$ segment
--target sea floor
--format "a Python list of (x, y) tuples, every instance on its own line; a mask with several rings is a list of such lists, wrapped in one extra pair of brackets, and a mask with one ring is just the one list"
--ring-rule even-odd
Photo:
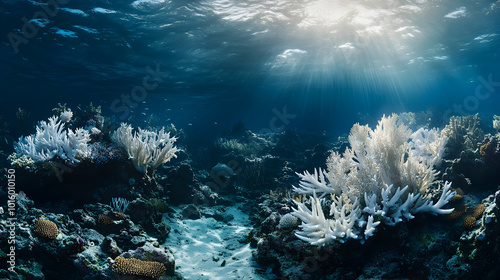
[(242, 204), (238, 204), (227, 208), (226, 213), (230, 213), (234, 217), (230, 222), (218, 221), (211, 217), (202, 217), (198, 219), (185, 219), (171, 218), (180, 215), (182, 209), (176, 209), (176, 214), (165, 214), (166, 222), (172, 229), (164, 246), (171, 249), (176, 261), (176, 269), (185, 279), (194, 280), (256, 279), (270, 279), (257, 275), (256, 269), (257, 265), (252, 258), (252, 250), (246, 239), (252, 228), (248, 215), (241, 210)]

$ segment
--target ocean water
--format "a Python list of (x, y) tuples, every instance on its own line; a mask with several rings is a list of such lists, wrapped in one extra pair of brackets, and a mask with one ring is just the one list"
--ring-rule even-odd
[[(6, 156), (13, 152), (13, 141), (32, 132), (37, 122), (49, 119), (58, 103), (65, 104), (76, 113), (83, 111), (89, 103), (102, 108), (102, 114), (116, 125), (126, 122), (138, 127), (174, 125), (186, 134), (181, 144), (193, 150), (210, 145), (239, 122), (256, 134), (281, 133), (287, 130), (334, 139), (347, 133), (354, 123), (374, 125), (384, 115), (407, 112), (429, 112), (431, 126), (444, 127), (452, 116), (479, 115), (490, 130), (493, 115), (500, 115), (500, 0), (353, 0), (349, 1), (335, 0), (201, 0), (191, 1), (169, 0), (131, 0), (121, 1), (99, 0), (1, 0), (0, 5), (0, 120), (10, 128), (1, 127), (0, 148)], [(22, 136), (13, 127), (19, 107), (28, 114)]]
[[(45, 108), (51, 108), (59, 102), (74, 106), (91, 102), (101, 105), (105, 113), (124, 120), (133, 117), (139, 120), (152, 113), (179, 126), (206, 133), (223, 129), (241, 119), (253, 131), (268, 128), (274, 109), (296, 116), (286, 127), (329, 133), (343, 131), (368, 113), (374, 121), (385, 113), (429, 110), (441, 114), (447, 110), (457, 111), (455, 104), (466, 108), (457, 114), (492, 113), (498, 106), (499, 96), (497, 86), (487, 91), (489, 96), (474, 99), (475, 89), (482, 84), (479, 77), (498, 81), (499, 18), (497, 1), (207, 1), (81, 1), (77, 0), (54, 2), (54, 12), (46, 13), (41, 1), (1, 1), (2, 54), (1, 58), (2, 112), (9, 116), (20, 106), (42, 118), (47, 116)], [(127, 103), (121, 95), (131, 96), (134, 88), (142, 85), (144, 77), (150, 77), (147, 68), (158, 74), (157, 81), (151, 80), (150, 90), (140, 91)]]

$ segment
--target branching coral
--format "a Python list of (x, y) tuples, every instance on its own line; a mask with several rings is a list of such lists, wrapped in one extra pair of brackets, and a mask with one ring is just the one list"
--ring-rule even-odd
[(74, 131), (70, 129), (65, 129), (64, 124), (58, 117), (52, 116), (48, 122), (42, 121), (37, 125), (35, 134), (19, 138), (14, 147), (17, 154), (27, 156), (36, 162), (40, 162), (49, 160), (56, 156), (71, 162), (80, 162), (80, 159), (87, 158), (90, 154), (90, 149), (87, 144), (90, 140), (89, 134), (84, 128), (79, 128)]
[[(427, 189), (435, 180), (437, 173), (432, 167), (440, 161), (447, 138), (436, 130), (420, 130), (413, 134), (406, 126), (396, 124), (396, 115), (381, 119), (374, 131), (367, 126), (354, 125), (349, 136), (350, 147), (342, 155), (334, 151), (327, 160), (327, 171), (319, 169), (311, 173), (298, 174), (301, 179), (299, 187), (294, 187), (294, 192), (311, 195), (308, 202), (296, 202), (297, 206), (293, 214), (302, 220), (301, 231), (297, 232), (296, 236), (315, 245), (319, 245), (334, 241), (343, 242), (348, 239), (365, 239), (373, 235), (378, 224), (394, 225), (400, 222), (414, 218), (415, 214), (425, 212), (436, 214), (449, 214), (453, 209), (440, 209), (455, 195), (451, 190), (451, 183), (445, 183), (440, 197), (435, 204), (429, 195), (425, 195)], [(329, 217), (323, 211), (323, 207), (329, 207)]]
[(140, 127), (135, 133), (130, 125), (123, 123), (111, 136), (112, 140), (122, 146), (127, 152), (129, 157), (137, 170), (142, 173), (147, 173), (148, 168), (156, 169), (160, 165), (167, 162), (172, 158), (177, 156), (175, 154), (178, 149), (173, 145), (177, 138), (171, 137), (169, 132), (165, 132), (164, 128), (157, 132), (146, 130), (142, 130)]
[(480, 127), (480, 120), (477, 113), (476, 115), (464, 116), (454, 116), (450, 118), (450, 123), (443, 129), (442, 133), (448, 137), (449, 141), (448, 145), (452, 152), (459, 153), (463, 151), (468, 150), (474, 151), (477, 149), (477, 145), (484, 139), (484, 133)]

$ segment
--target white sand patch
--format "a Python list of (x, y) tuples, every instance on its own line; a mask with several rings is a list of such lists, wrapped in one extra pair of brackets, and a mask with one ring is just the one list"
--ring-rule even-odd
[[(227, 223), (217, 221), (212, 218), (203, 218), (195, 220), (165, 217), (172, 229), (168, 238), (164, 245), (171, 249), (175, 257), (176, 269), (185, 279), (194, 280), (203, 280), (207, 279), (215, 280), (219, 279), (223, 280), (232, 279), (266, 279), (256, 274), (255, 269), (257, 266), (252, 258), (250, 246), (244, 241), (252, 228), (247, 215), (236, 206), (228, 208), (227, 212), (234, 216), (234, 219)], [(180, 216), (180, 210), (179, 209), (176, 216)]]

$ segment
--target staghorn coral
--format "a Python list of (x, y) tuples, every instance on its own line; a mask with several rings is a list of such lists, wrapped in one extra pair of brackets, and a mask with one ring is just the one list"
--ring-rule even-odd
[(70, 129), (65, 129), (64, 124), (59, 118), (52, 116), (48, 122), (42, 121), (36, 126), (36, 134), (24, 137), (20, 137), (18, 142), (13, 145), (17, 154), (26, 156), (37, 162), (41, 162), (50, 160), (56, 156), (71, 163), (78, 162), (82, 159), (87, 158), (90, 154), (90, 149), (87, 144), (90, 140), (89, 134), (86, 130), (79, 128), (74, 131)]
[(170, 137), (170, 132), (165, 132), (164, 128), (157, 132), (139, 129), (135, 133), (130, 125), (123, 123), (116, 131), (112, 133), (111, 137), (114, 142), (122, 146), (127, 152), (129, 157), (137, 170), (142, 173), (146, 174), (148, 168), (155, 169), (160, 165), (167, 162), (172, 158), (177, 156), (174, 154), (179, 150), (173, 145), (177, 138), (175, 137)]
[(45, 219), (40, 219), (35, 221), (34, 226), (34, 231), (39, 235), (46, 238), (51, 239), (55, 239), (59, 233), (57, 225), (53, 222)]
[(162, 263), (149, 261), (143, 261), (138, 259), (132, 258), (126, 259), (122, 257), (118, 257), (114, 260), (113, 267), (113, 271), (122, 274), (128, 275), (143, 276), (157, 278), (163, 276), (166, 272), (166, 268)]
[[(451, 189), (451, 183), (446, 182), (438, 201), (434, 203), (429, 194), (425, 194), (429, 186), (434, 183), (437, 173), (432, 166), (440, 161), (447, 138), (435, 130), (420, 130), (414, 135), (405, 125), (396, 125), (396, 115), (381, 118), (375, 130), (371, 130), (368, 126), (354, 125), (349, 136), (350, 147), (341, 155), (334, 151), (327, 160), (327, 171), (317, 170), (312, 174), (307, 171), (303, 174), (298, 174), (301, 179), (299, 186), (293, 188), (296, 193), (311, 195), (306, 202), (295, 202), (294, 215), (302, 220), (301, 230), (296, 233), (297, 237), (314, 245), (321, 245), (331, 242), (344, 242), (348, 239), (366, 239), (373, 235), (378, 224), (394, 225), (400, 222), (414, 218), (415, 214), (425, 212), (436, 214), (450, 214), (454, 209), (441, 209), (455, 194)], [(323, 207), (329, 208), (329, 215), (324, 214)], [(418, 141), (408, 142), (414, 136)]]

